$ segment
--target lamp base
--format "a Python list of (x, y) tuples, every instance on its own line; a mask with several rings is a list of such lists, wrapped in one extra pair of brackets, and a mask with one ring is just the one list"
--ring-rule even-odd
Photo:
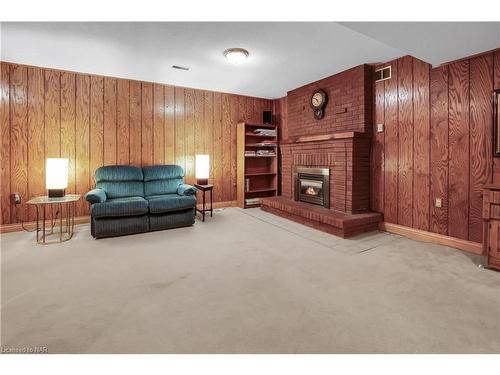
[(48, 197), (51, 198), (61, 198), (65, 196), (65, 189), (48, 189)]
[(197, 184), (200, 185), (208, 185), (208, 178), (197, 178)]

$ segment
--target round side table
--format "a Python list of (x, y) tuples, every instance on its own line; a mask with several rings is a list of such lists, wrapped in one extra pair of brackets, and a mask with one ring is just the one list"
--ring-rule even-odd
[[(26, 204), (36, 206), (36, 231), (37, 243), (42, 244), (46, 244), (64, 242), (70, 240), (74, 234), (75, 213), (76, 203), (80, 198), (81, 194), (68, 194), (63, 197), (57, 198), (50, 198), (47, 196), (41, 196), (30, 199)], [(59, 232), (53, 230), (59, 220)], [(47, 224), (47, 213), (51, 213), (50, 220)], [(63, 215), (65, 218), (63, 226)], [(56, 215), (53, 214), (56, 209)]]

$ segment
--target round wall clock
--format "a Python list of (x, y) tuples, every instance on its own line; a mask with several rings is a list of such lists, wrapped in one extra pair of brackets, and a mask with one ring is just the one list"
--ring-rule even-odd
[(310, 103), (313, 110), (315, 119), (322, 119), (324, 116), (324, 109), (326, 105), (327, 101), (327, 95), (325, 91), (320, 89), (318, 90), (317, 90), (312, 94)]

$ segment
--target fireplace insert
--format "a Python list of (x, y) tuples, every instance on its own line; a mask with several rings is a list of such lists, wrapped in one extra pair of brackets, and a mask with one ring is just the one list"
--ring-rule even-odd
[(296, 166), (294, 169), (294, 176), (295, 190), (294, 192), (295, 200), (318, 205), (328, 208), (330, 207), (329, 196), (330, 196), (329, 183), (329, 168), (315, 168)]

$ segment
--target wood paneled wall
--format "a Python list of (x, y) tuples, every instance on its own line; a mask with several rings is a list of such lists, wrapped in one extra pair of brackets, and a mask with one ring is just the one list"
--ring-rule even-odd
[[(211, 157), (211, 182), (215, 184), (214, 202), (236, 200), (236, 125), (238, 121), (261, 122), (263, 110), (271, 110), (273, 104), (271, 100), (159, 84), (33, 67), (2, 62), (0, 66), (0, 122), (1, 126), (0, 163), (1, 224), (16, 223), (34, 218), (34, 212), (29, 212), (25, 204), (15, 206), (10, 203), (10, 193), (20, 192), (24, 203), (31, 197), (45, 194), (45, 159), (49, 157), (66, 157), (70, 159), (70, 173), (68, 191), (83, 194), (92, 188), (94, 171), (102, 165), (127, 164), (138, 166), (175, 163), (185, 167), (187, 183), (194, 183), (194, 162), (196, 153), (208, 153)], [(77, 215), (88, 215), (88, 205), (82, 199), (78, 206)]]
[[(500, 87), (500, 50), (455, 62), (432, 69), (430, 65), (409, 56), (382, 65), (392, 67), (392, 79), (374, 83), (374, 129), (372, 147), (372, 210), (384, 213), (384, 221), (477, 242), (482, 242), (481, 202), (483, 185), (493, 181), (500, 183), (500, 163), (492, 154), (492, 90)], [(376, 126), (379, 122), (385, 124), (385, 132), (376, 133)], [(442, 208), (435, 207), (436, 197), (442, 199)]]

